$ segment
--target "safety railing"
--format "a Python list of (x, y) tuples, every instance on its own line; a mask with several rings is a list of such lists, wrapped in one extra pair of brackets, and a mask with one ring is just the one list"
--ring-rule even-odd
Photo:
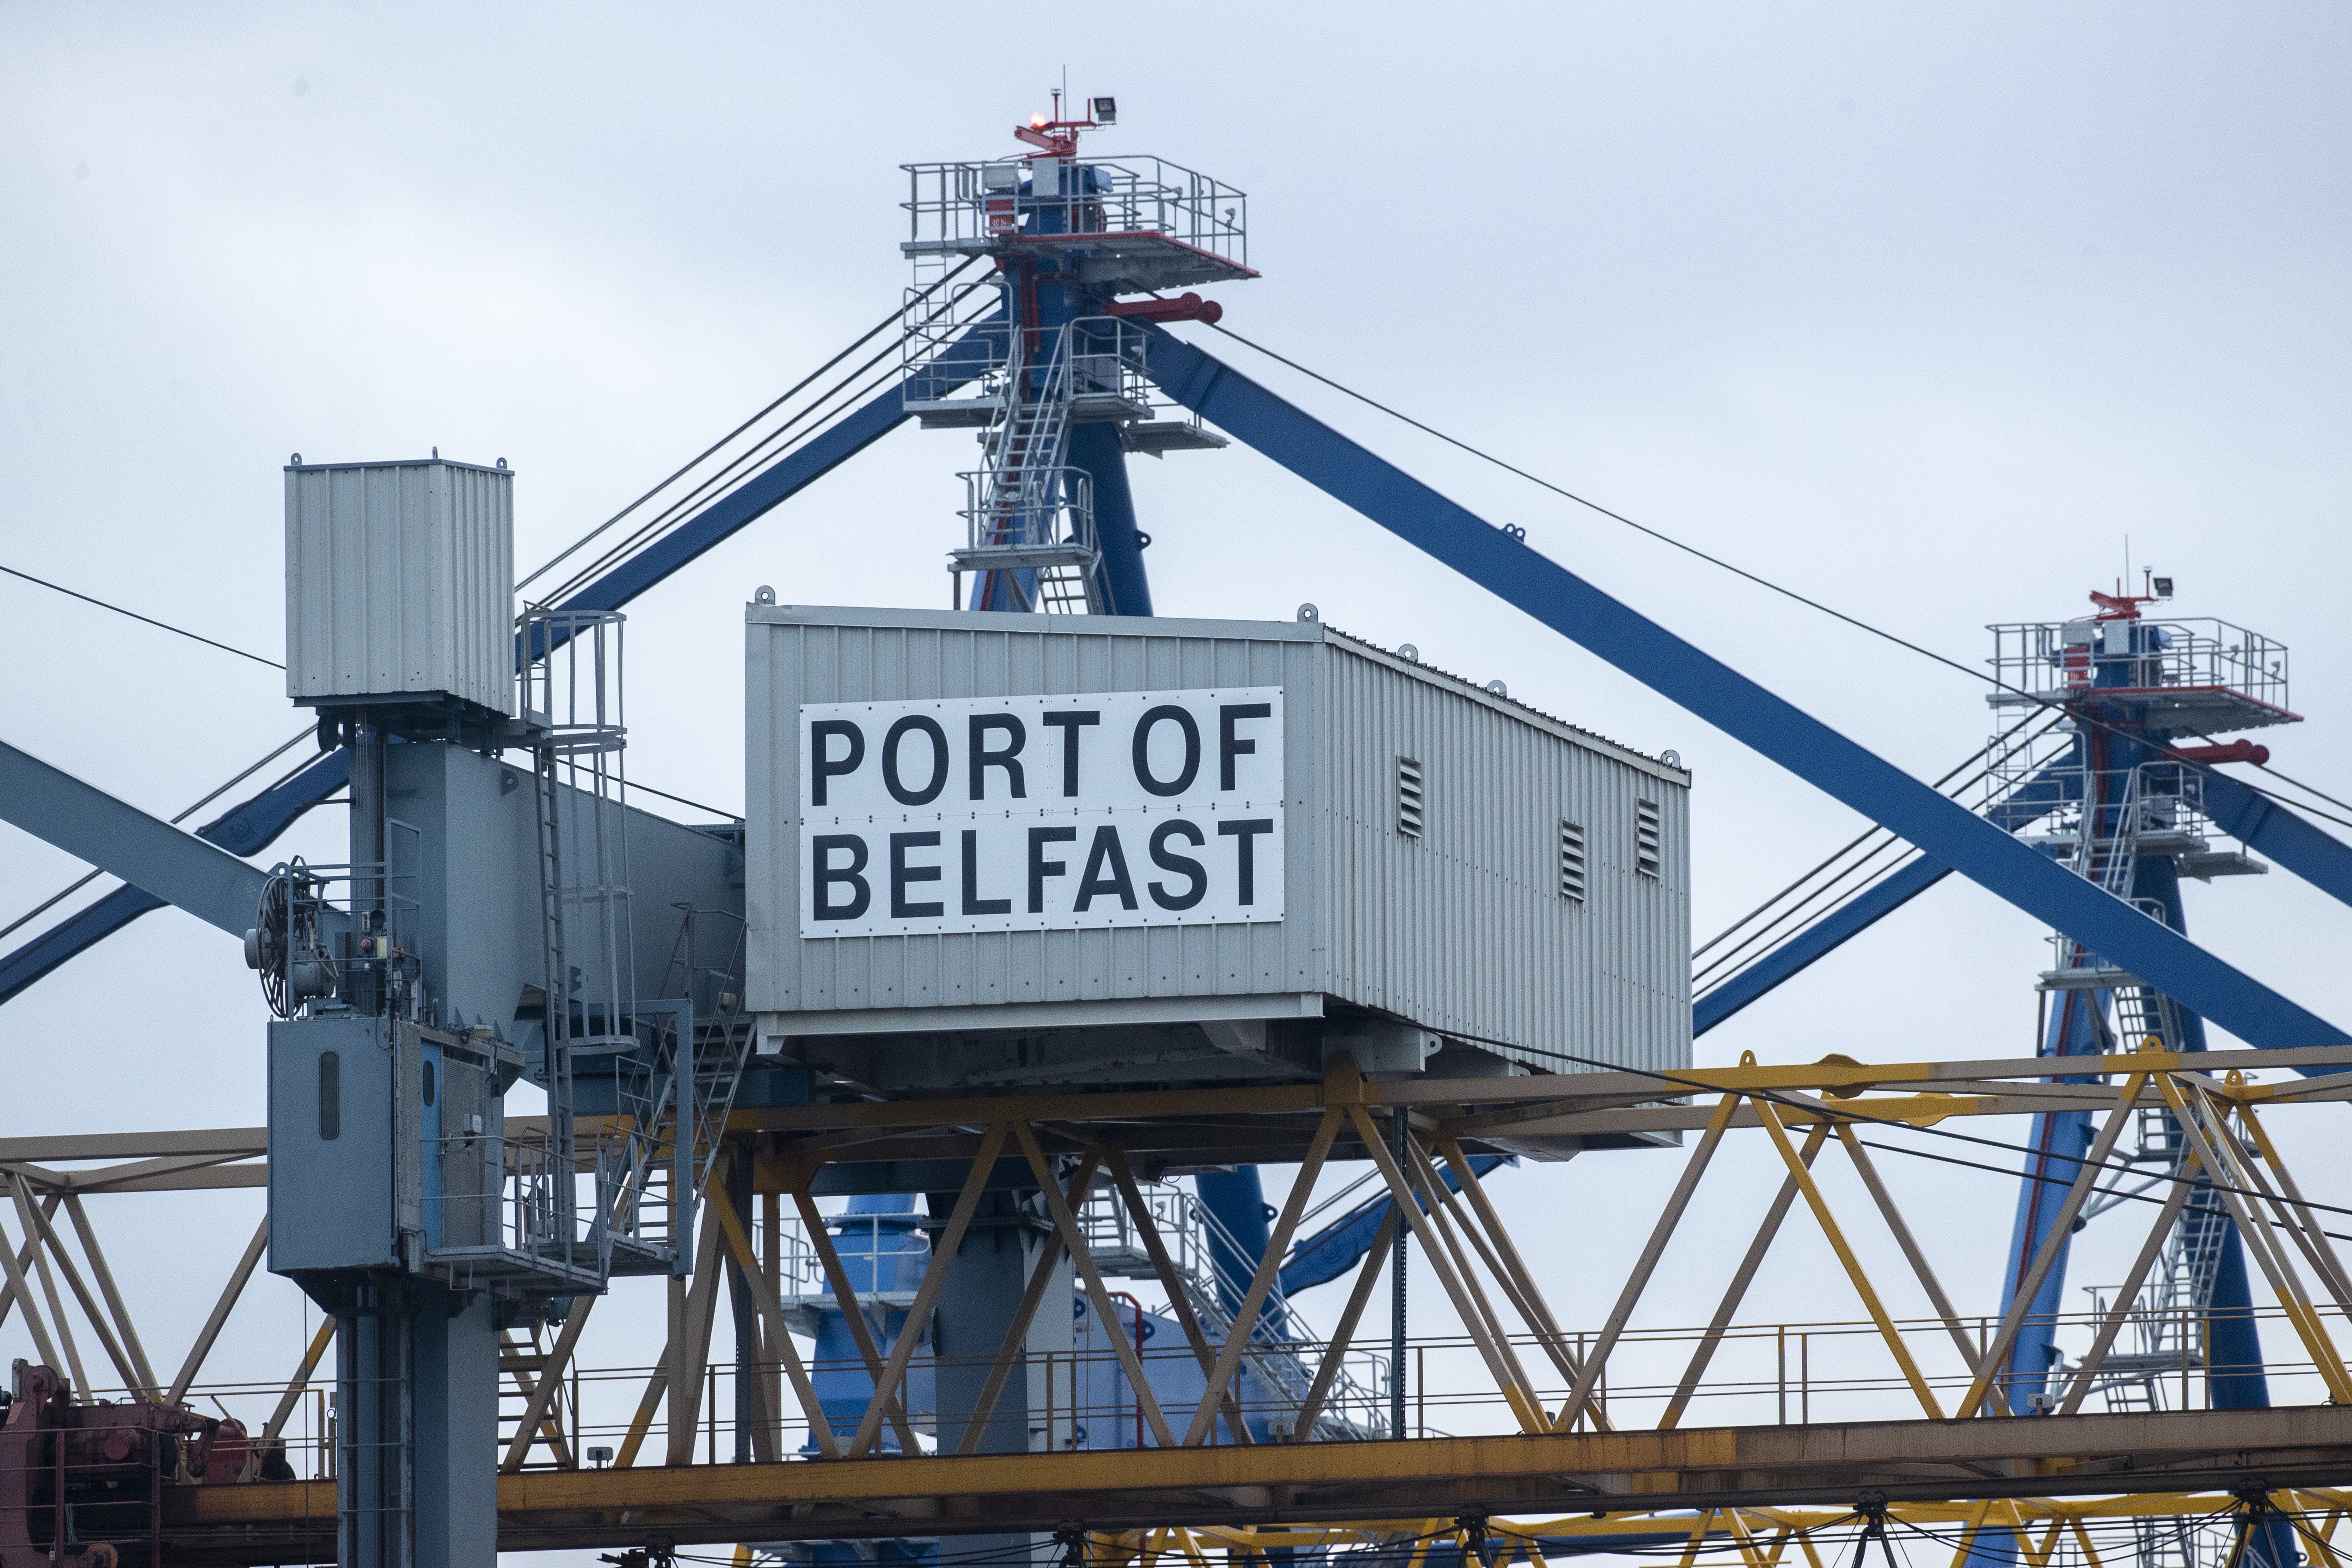
[(992, 161), (903, 164), (909, 178), (909, 233), (902, 247), (909, 256), (974, 254), (1026, 242), (1089, 235), (1153, 235), (1246, 267), (1246, 195), (1220, 181), (1154, 155), (1116, 158), (1018, 158)]
[(2095, 695), (2205, 692), (2232, 696), (2283, 713), (2288, 704), (2288, 649), (2283, 642), (2224, 621), (2208, 617), (2165, 621), (2087, 618), (2062, 623), (2014, 623), (1991, 626), (1996, 648), (1989, 663), (2002, 687), (1990, 696), (1994, 706), (2016, 706), (2041, 700), (2067, 701)]
[(559, 1287), (567, 1282), (593, 1290), (604, 1276), (599, 1214), (605, 1205), (583, 1205), (577, 1161), (541, 1138), (489, 1136), (478, 1130), (462, 1130), (422, 1142), (440, 1176), (441, 1190), (422, 1194), (428, 1237), (438, 1238), (425, 1252), (426, 1262), (458, 1283), (531, 1276)]
[(1076, 563), (1090, 566), (1097, 554), (1090, 473), (1074, 467), (1052, 466), (966, 471), (958, 475), (967, 485), (967, 503), (960, 511), (967, 526), (967, 547), (958, 557), (970, 562), (963, 571)]
[[(1679, 1374), (1696, 1346), (1712, 1340), (1716, 1358), (1679, 1417), (1682, 1427), (1801, 1425), (1919, 1417), (1917, 1397), (1885, 1352), (1879, 1327), (1867, 1320), (1738, 1323), (1714, 1333), (1695, 1326), (1630, 1331), (1619, 1343), (1594, 1404), (1615, 1429), (1650, 1428), (1683, 1388)], [(646, 1422), (644, 1391), (667, 1365), (560, 1365), (566, 1394), (556, 1405), (562, 1458), (543, 1445), (528, 1468), (594, 1468), (636, 1443), (635, 1464), (662, 1464), (671, 1419), (692, 1415), (691, 1462), (730, 1463), (751, 1433), (736, 1423), (736, 1377), (722, 1311), (712, 1362), (697, 1374), (697, 1394)], [(331, 1376), (322, 1370), (307, 1387), (248, 1381), (206, 1383), (191, 1388), (187, 1402), (236, 1415), (253, 1456), (215, 1468), (218, 1479), (332, 1479), (336, 1420)], [(1109, 1347), (1030, 1352), (1031, 1445), (1134, 1447), (1136, 1405)], [(1421, 1335), (1407, 1342), (1406, 1436), (1434, 1436), (1510, 1431), (1513, 1415), (1481, 1373), (1478, 1349), (1464, 1335)], [(2211, 1315), (2183, 1310), (2168, 1328), (2168, 1364), (2129, 1364), (2130, 1381), (2164, 1410), (2208, 1408), (2207, 1378), (2255, 1369), (2208, 1364), (2202, 1352)], [(1948, 1411), (1970, 1376), (1939, 1319), (1895, 1320), (1895, 1326)], [(807, 1425), (788, 1383), (772, 1369), (755, 1407), (770, 1411), (766, 1434), (782, 1458), (810, 1458)], [(2275, 1404), (2318, 1404), (2326, 1396), (2315, 1367), (2282, 1357), (2263, 1363)], [(806, 1369), (828, 1393), (865, 1374), (861, 1361), (811, 1360)], [(2100, 1316), (2095, 1310), (2053, 1316), (2063, 1347), (2086, 1348)], [(1195, 1365), (1190, 1346), (1151, 1339), (1140, 1354), (1146, 1370)], [(1241, 1413), (1255, 1424), (1281, 1426), (1283, 1405), (1245, 1382)], [(2102, 1376), (2081, 1409), (2089, 1414), (2150, 1407), (2137, 1397), (2117, 1397)], [(2286, 1314), (2269, 1304), (2242, 1312), (2267, 1342), (2282, 1339)], [(919, 1408), (910, 1418), (922, 1449), (936, 1450), (942, 1415)], [(1981, 1355), (1999, 1324), (1990, 1316), (1962, 1321), (1972, 1351)], [(1533, 1392), (1555, 1413), (1568, 1392), (1559, 1377), (1538, 1377)], [(936, 1370), (985, 1367), (989, 1358), (933, 1358), (926, 1349), (918, 1363)], [(1303, 1339), (1283, 1347), (1311, 1367), (1324, 1346)], [(1510, 1342), (1532, 1371), (1545, 1353), (1530, 1337)], [(510, 1352), (506, 1364), (541, 1372), (544, 1359)], [(1170, 1405), (1162, 1408), (1180, 1436), (1192, 1411)], [(2079, 1362), (2062, 1358), (2050, 1382), (2063, 1387)], [(1576, 1354), (1592, 1343), (1591, 1333), (1569, 1335), (1564, 1348)], [(99, 1387), (94, 1398), (121, 1398), (125, 1391)], [(2031, 1414), (2035, 1402), (2020, 1394), (2020, 1414)], [(944, 1415), (953, 1447), (955, 1412)], [(1230, 1441), (1221, 1422), (1211, 1440)]]
[[(1714, 1336), (1715, 1364), (1686, 1398), (1680, 1426), (1779, 1426), (1912, 1418), (1924, 1415), (1913, 1388), (1885, 1352), (1880, 1328), (1868, 1321), (1737, 1324)], [(1106, 1346), (1027, 1354), (1031, 1447), (1134, 1447), (1137, 1407), (1114, 1349)], [(1407, 1437), (1508, 1432), (1513, 1413), (1481, 1374), (1479, 1350), (1469, 1337), (1414, 1336), (1406, 1347)], [(1649, 1429), (1683, 1390), (1679, 1373), (1707, 1330), (1683, 1328), (1630, 1331), (1619, 1342), (1593, 1406), (1617, 1430)], [(654, 1366), (581, 1370), (576, 1453), (625, 1447), (636, 1432), (642, 1463), (658, 1463), (667, 1430), (662, 1419), (638, 1426), (639, 1401)], [(694, 1408), (696, 1460), (729, 1463), (737, 1450), (735, 1364), (718, 1361), (705, 1369)], [(1971, 1377), (1938, 1320), (1899, 1321), (1895, 1324), (1948, 1415)], [(2162, 1409), (2205, 1409), (2207, 1378), (2253, 1369), (2208, 1365), (2194, 1352), (2154, 1374)], [(779, 1455), (808, 1458), (807, 1426), (787, 1381), (767, 1373), (779, 1401), (767, 1425)], [(1328, 1431), (1303, 1437), (1284, 1428), (1288, 1403), (1263, 1386), (1245, 1381), (1238, 1401), (1241, 1416), (1283, 1441), (1333, 1440)], [(2280, 1358), (2263, 1365), (2277, 1403), (2318, 1403), (2326, 1393), (2311, 1363)], [(1191, 1347), (1153, 1336), (1139, 1358), (1156, 1384), (1163, 1369), (1198, 1372)], [(910, 1420), (925, 1451), (933, 1451), (944, 1423), (951, 1451), (960, 1428), (955, 1412), (916, 1411)], [(864, 1375), (862, 1361), (814, 1361), (807, 1368), (823, 1387)], [(2096, 1314), (2070, 1312), (2053, 1320), (2067, 1342), (2087, 1345)], [(1538, 1376), (1531, 1392), (1554, 1414), (1566, 1400), (1568, 1384), (1557, 1376)], [(926, 1352), (919, 1361), (938, 1371), (986, 1368), (990, 1358), (932, 1358)], [(1979, 1354), (2000, 1325), (1991, 1317), (1967, 1320), (1968, 1337)], [(2272, 1338), (2283, 1331), (2285, 1314), (2267, 1305), (2246, 1313)], [(1163, 1394), (1162, 1414), (1181, 1438), (1192, 1410)], [(1278, 1347), (1313, 1368), (1324, 1346), (1303, 1339)], [(1511, 1345), (1532, 1370), (1545, 1353), (1532, 1338), (1514, 1337)], [(2107, 1411), (2110, 1398), (2095, 1383), (2084, 1413)], [(2051, 1383), (2061, 1388), (2076, 1366), (2062, 1361)], [(1591, 1346), (1590, 1333), (1567, 1338), (1570, 1352)], [(2016, 1406), (2022, 1415), (2035, 1408), (2021, 1383)], [(1231, 1441), (1222, 1421), (1210, 1440)], [(1384, 1354), (1349, 1352), (1367, 1365)], [(2201, 1331), (2192, 1321), (2185, 1337), (2193, 1342)]]

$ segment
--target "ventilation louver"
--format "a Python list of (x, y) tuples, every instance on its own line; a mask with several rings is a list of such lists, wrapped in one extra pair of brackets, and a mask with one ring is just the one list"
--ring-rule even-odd
[(1417, 760), (1399, 756), (1397, 760), (1397, 830), (1403, 837), (1418, 839), (1423, 837), (1424, 826), (1423, 766)]

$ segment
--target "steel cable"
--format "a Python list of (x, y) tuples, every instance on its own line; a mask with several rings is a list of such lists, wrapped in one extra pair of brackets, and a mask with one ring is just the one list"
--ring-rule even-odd
[[(732, 479), (730, 490), (828, 426), (830, 421), (898, 376), (898, 371), (887, 370), (851, 390), (853, 384), (882, 362), (900, 353), (917, 331), (910, 329), (843, 375), (797, 412), (620, 542), (578, 570), (545, 595), (545, 602), (554, 603), (614, 570), (682, 521), (680, 513), (723, 492), (716, 489)], [(935, 323), (987, 282), (983, 280), (966, 285), (923, 321), (926, 328)], [(796, 426), (815, 421), (779, 447), (777, 443)], [(828, 410), (825, 405), (837, 398), (840, 404)], [(738, 473), (755, 462), (759, 467)]]
[(702, 462), (896, 321), (903, 321), (908, 308), (923, 300), (971, 266), (978, 258), (968, 258), (875, 324), (834, 356), (653, 487), (603, 523), (596, 526), (515, 584), (517, 594), (627, 516), (649, 499)]
[[(1221, 324), (1206, 323), (1216, 331), (1316, 382), (1465, 453), (1644, 535), (1792, 601), (1959, 673), (2114, 735), (2143, 742), (2146, 739), (2089, 714), (2071, 711), (2062, 702), (1975, 670), (1962, 663), (1677, 539), (1544, 479), (1306, 366)], [(2205, 763), (2188, 758), (2173, 757), (2183, 765), (2210, 772)], [(2289, 805), (2294, 805), (2256, 784), (2244, 786)], [(2352, 820), (2330, 816), (2326, 819), (2352, 828)]]

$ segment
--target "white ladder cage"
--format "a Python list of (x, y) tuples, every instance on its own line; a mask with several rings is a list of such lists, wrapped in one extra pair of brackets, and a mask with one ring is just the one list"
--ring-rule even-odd
[[(1034, 585), (1009, 578), (1020, 609), (1103, 614), (1108, 604), (1100, 578), (1100, 548), (1094, 518), (1091, 474), (1067, 464), (1071, 426), (1079, 422), (1146, 420), (1151, 410), (1147, 335), (1139, 323), (1122, 317), (1079, 318), (1048, 333), (1006, 333), (1001, 395), (965, 402), (986, 409), (991, 422), (981, 433), (984, 467), (959, 475), (966, 483), (966, 544), (950, 554), (950, 572), (1034, 572)], [(1033, 362), (1027, 353), (1031, 338), (1043, 339), (1043, 354)]]
[(550, 1110), (545, 1161), (512, 1162), (509, 1200), (526, 1226), (544, 1235), (543, 1247), (570, 1250), (583, 1239), (598, 1257), (600, 1271), (610, 1264), (614, 1226), (613, 1170), (652, 1134), (646, 1122), (624, 1117), (619, 1147), (595, 1151), (594, 1200), (584, 1219), (581, 1214), (572, 1127), (573, 1079), (582, 1059), (633, 1053), (639, 1047), (626, 822), (625, 625), (621, 613), (528, 607), (521, 620), (520, 715), (532, 732), (544, 972), (544, 1076)]

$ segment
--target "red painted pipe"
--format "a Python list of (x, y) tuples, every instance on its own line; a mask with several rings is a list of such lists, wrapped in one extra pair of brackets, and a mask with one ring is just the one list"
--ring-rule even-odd
[(2225, 743), (2174, 747), (2173, 752), (2181, 758), (2206, 763), (2250, 763), (2259, 765), (2266, 763), (2272, 755), (2267, 746), (2241, 739)]
[(1114, 303), (1107, 307), (1104, 313), (1115, 317), (1133, 318), (1158, 322), (1196, 320), (1212, 325), (1221, 320), (1223, 312), (1220, 303), (1202, 300), (1197, 293), (1188, 292), (1173, 299), (1158, 298)]

